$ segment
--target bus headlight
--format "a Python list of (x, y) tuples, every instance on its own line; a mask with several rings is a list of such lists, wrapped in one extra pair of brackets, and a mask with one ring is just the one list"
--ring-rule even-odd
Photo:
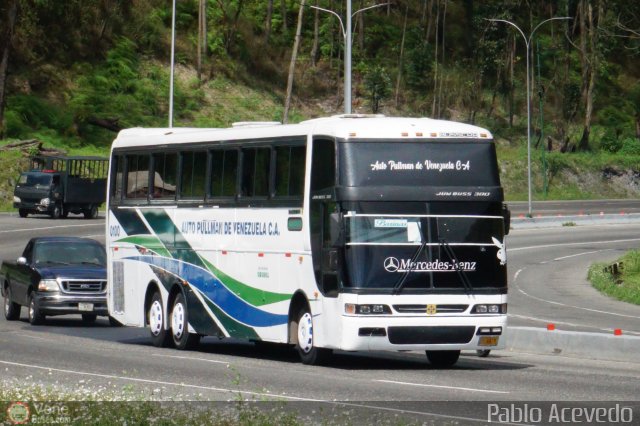
[(478, 304), (473, 307), (471, 311), (472, 314), (507, 314), (507, 304)]
[(380, 304), (366, 304), (360, 305), (347, 303), (345, 306), (345, 313), (351, 315), (372, 315), (391, 314), (391, 310), (388, 305)]
[(56, 280), (46, 279), (44, 279), (39, 282), (38, 287), (38, 291), (59, 291), (59, 286)]
[(48, 206), (50, 203), (50, 199), (48, 198), (44, 198), (40, 200), (40, 204), (43, 206)]
[(13, 202), (16, 203), (20, 203), (21, 201), (21, 199), (19, 197), (15, 196), (13, 196)]

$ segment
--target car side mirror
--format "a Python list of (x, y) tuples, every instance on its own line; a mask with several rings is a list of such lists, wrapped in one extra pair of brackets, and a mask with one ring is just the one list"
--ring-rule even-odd
[(330, 222), (329, 227), (331, 247), (340, 247), (344, 245), (344, 234), (343, 217), (342, 213), (330, 213)]
[(17, 260), (17, 264), (20, 265), (26, 265), (27, 263), (27, 259), (24, 257), (19, 257)]

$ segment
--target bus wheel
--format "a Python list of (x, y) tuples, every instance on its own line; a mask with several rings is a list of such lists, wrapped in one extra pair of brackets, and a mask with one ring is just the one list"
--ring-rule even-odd
[(452, 366), (458, 361), (460, 354), (461, 350), (444, 350), (442, 351), (426, 351), (426, 355), (429, 361), (433, 367), (438, 368), (447, 368)]
[(198, 345), (200, 338), (199, 334), (189, 333), (188, 328), (188, 312), (187, 307), (183, 293), (181, 291), (175, 298), (171, 312), (171, 333), (174, 345), (178, 349), (193, 349)]
[(26, 218), (28, 215), (28, 210), (24, 209), (19, 209), (18, 212), (20, 217), (22, 218)]
[(164, 347), (168, 346), (170, 338), (169, 334), (165, 328), (165, 323), (164, 312), (160, 293), (156, 292), (153, 295), (147, 314), (147, 318), (150, 329), (151, 337), (153, 345), (157, 347)]
[(331, 354), (331, 350), (324, 348), (319, 348), (314, 346), (313, 331), (313, 319), (309, 309), (305, 307), (301, 309), (297, 317), (297, 339), (296, 348), (303, 364), (316, 365), (322, 364), (327, 361)]
[(491, 350), (486, 349), (484, 350), (477, 350), (476, 353), (478, 357), (488, 357), (489, 353), (490, 355)]

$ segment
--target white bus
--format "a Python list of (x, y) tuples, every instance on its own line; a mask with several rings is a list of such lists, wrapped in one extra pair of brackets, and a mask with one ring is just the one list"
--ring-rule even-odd
[(453, 366), (462, 350), (503, 349), (507, 307), (505, 235), (509, 227), (509, 214), (503, 202), (494, 143), (490, 131), (470, 125), (424, 118), (389, 118), (381, 116), (342, 115), (289, 125), (274, 123), (240, 123), (229, 129), (155, 128), (122, 130), (112, 145), (106, 226), (108, 261), (108, 313), (124, 325), (149, 327), (154, 345), (193, 348), (202, 336), (209, 335), (295, 345), (304, 364), (324, 363), (332, 350), (357, 351), (424, 351), (433, 366)]

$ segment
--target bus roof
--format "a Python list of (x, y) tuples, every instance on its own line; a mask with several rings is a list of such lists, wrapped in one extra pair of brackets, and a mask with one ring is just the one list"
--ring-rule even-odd
[(344, 139), (391, 139), (395, 140), (408, 139), (492, 139), (491, 133), (486, 129), (472, 125), (451, 121), (426, 118), (404, 118), (375, 115), (351, 114), (312, 119), (296, 124), (281, 125), (275, 122), (256, 122), (254, 126), (249, 122), (244, 122), (239, 126), (227, 128), (134, 128), (121, 130), (113, 144), (114, 148), (124, 147), (218, 141), (229, 141), (252, 138), (261, 139), (301, 136), (310, 134), (328, 136)]

